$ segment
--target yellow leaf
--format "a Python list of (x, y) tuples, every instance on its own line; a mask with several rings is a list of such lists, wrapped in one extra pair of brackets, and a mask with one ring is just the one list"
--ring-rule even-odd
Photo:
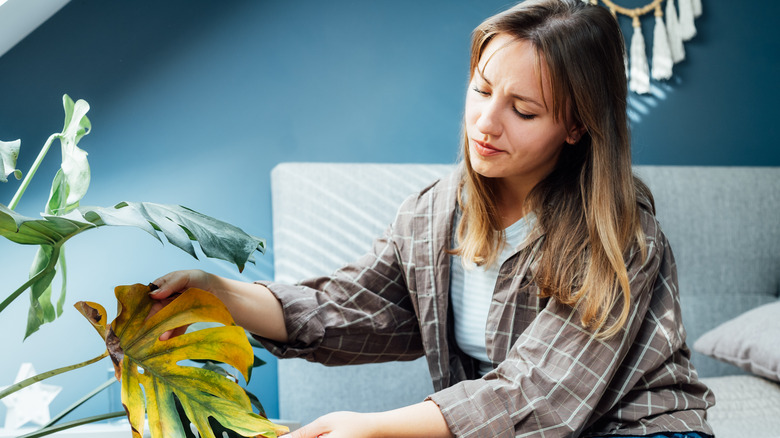
[[(222, 425), (244, 436), (258, 436), (273, 437), (288, 430), (252, 412), (251, 403), (242, 388), (231, 380), (213, 371), (191, 366), (183, 366), (178, 363), (186, 359), (209, 360), (231, 365), (248, 379), (254, 356), (244, 330), (236, 325), (226, 308), (214, 295), (199, 289), (187, 290), (153, 316), (147, 319), (153, 300), (148, 296), (149, 286), (137, 285), (115, 287), (118, 304), (117, 318), (107, 327), (105, 309), (97, 303), (79, 302), (75, 306), (92, 324), (105, 341), (121, 384), (122, 400), (135, 438), (143, 436), (144, 422), (144, 399), (152, 438), (185, 437), (176, 407), (174, 396), (181, 404), (188, 418), (198, 429), (202, 437), (215, 438), (208, 421), (211, 416)], [(158, 340), (164, 332), (196, 322), (216, 322), (224, 325), (196, 331), (163, 341)]]

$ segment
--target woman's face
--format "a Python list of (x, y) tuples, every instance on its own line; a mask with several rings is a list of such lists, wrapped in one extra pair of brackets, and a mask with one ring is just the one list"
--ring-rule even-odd
[(537, 64), (535, 50), (531, 44), (523, 40), (514, 41), (510, 36), (499, 34), (489, 42), (483, 53), (468, 89), (465, 108), (465, 122), (468, 139), (468, 155), (472, 168), (483, 177), (502, 179), (502, 183), (519, 184), (518, 188), (526, 193), (552, 171), (566, 142), (575, 143), (583, 133), (576, 123), (555, 120), (552, 112), (551, 90), (546, 64), (542, 61)]

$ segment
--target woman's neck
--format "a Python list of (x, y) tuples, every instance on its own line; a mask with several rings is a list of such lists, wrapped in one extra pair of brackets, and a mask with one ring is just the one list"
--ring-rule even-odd
[(500, 224), (503, 230), (521, 219), (527, 212), (525, 208), (525, 201), (531, 188), (525, 188), (519, 185), (513, 184), (509, 184), (504, 180), (498, 181), (497, 188), (497, 207), (500, 220)]

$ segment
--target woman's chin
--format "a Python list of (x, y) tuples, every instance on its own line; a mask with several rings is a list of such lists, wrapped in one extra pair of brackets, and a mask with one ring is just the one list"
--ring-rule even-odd
[(498, 178), (502, 176), (499, 168), (493, 163), (491, 163), (478, 157), (474, 160), (473, 156), (470, 162), (472, 169), (478, 174), (483, 177), (488, 178)]

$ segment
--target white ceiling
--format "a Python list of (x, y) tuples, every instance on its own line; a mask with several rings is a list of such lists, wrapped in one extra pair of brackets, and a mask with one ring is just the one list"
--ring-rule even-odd
[(0, 0), (0, 57), (8, 51), (71, 0)]

